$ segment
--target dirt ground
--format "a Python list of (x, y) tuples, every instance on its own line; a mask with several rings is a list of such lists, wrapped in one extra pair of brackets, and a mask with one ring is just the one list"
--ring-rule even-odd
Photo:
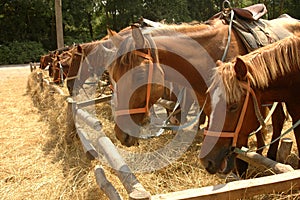
[[(66, 156), (71, 150), (79, 154), (83, 149), (71, 149), (71, 147), (63, 147), (63, 143), (60, 142), (59, 137), (54, 136), (56, 131), (51, 129), (49, 125), (49, 121), (33, 103), (31, 96), (26, 93), (27, 89), (27, 80), (30, 73), (29, 65), (0, 67), (0, 133), (0, 199), (10, 199), (14, 200), (29, 199), (105, 199), (96, 186), (91, 168), (90, 163), (84, 159), (80, 160)], [(80, 182), (84, 182), (86, 191), (82, 192), (78, 187)], [(61, 149), (65, 149), (66, 153), (61, 153)]]

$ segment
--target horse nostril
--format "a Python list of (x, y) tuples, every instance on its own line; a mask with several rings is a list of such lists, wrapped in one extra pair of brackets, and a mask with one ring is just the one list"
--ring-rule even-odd
[(212, 168), (214, 165), (212, 161), (210, 160), (208, 160), (208, 163), (207, 168)]
[(213, 160), (208, 160), (207, 163), (206, 170), (211, 174), (215, 174), (217, 172), (215, 162), (211, 161)]

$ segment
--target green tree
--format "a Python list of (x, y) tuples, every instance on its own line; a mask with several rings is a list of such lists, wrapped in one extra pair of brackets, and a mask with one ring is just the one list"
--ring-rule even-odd
[(8, 43), (14, 41), (22, 41), (26, 40), (35, 41), (43, 43), (43, 45), (47, 45), (51, 46), (51, 42), (55, 37), (55, 26), (53, 30), (53, 25), (54, 10), (53, 3), (46, 0), (7, 0), (5, 1), (1, 1), (0, 6), (0, 44)]
[(165, 20), (170, 23), (176, 22), (180, 22), (189, 21), (191, 20), (190, 14), (188, 6), (188, 1), (186, 0), (144, 0), (144, 2), (143, 17), (156, 21)]

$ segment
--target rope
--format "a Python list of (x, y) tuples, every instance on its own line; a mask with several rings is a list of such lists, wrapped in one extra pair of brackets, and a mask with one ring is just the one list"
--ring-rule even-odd
[[(274, 102), (270, 111), (264, 121), (264, 125), (265, 124), (267, 123), (274, 112), (278, 104), (278, 102)], [(250, 137), (254, 135), (264, 127), (261, 125), (260, 125), (257, 130), (256, 130), (249, 134), (249, 138)]]
[(268, 144), (265, 145), (261, 147), (256, 150), (249, 150), (245, 151), (241, 149), (237, 148), (234, 149), (234, 152), (239, 153), (244, 152), (242, 153), (249, 152), (253, 152), (257, 151), (262, 150), (266, 147), (269, 146), (279, 140), (284, 136), (291, 132), (294, 129), (298, 126), (300, 125), (300, 118), (293, 126), (288, 129), (278, 137), (272, 141)]
[(228, 52), (230, 43), (231, 41), (231, 40), (232, 24), (234, 16), (234, 11), (232, 10), (230, 10), (231, 15), (230, 16), (229, 26), (228, 33), (228, 38), (225, 50), (224, 49), (224, 53), (222, 57), (221, 61), (224, 62)]

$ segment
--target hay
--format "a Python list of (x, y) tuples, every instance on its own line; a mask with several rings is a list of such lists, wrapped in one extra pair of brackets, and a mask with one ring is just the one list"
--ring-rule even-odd
[(66, 131), (66, 104), (64, 100), (46, 89), (42, 94), (36, 83), (36, 76), (33, 72), (28, 78), (28, 91), (25, 95), (26, 87), (27, 75), (17, 79), (15, 78), (9, 81), (5, 81), (2, 87), (9, 88), (5, 94), (6, 98), (5, 101), (1, 99), (1, 108), (6, 106), (6, 109), (2, 109), (1, 118), (1, 146), (0, 193), (1, 199), (106, 199), (101, 191), (97, 187), (92, 170), (93, 166), (83, 153), (80, 141), (75, 136), (71, 137), (71, 145), (67, 139), (70, 135)]
[[(107, 199), (96, 183), (93, 170), (98, 161), (89, 161), (84, 154), (81, 144), (75, 133), (68, 133), (66, 125), (66, 103), (64, 99), (46, 89), (42, 92), (36, 83), (37, 77), (33, 72), (28, 78), (28, 91), (25, 95), (26, 76), (4, 79), (1, 92), (7, 99), (0, 99), (1, 116), (0, 123), (1, 136), (0, 169), (0, 199), (85, 199)], [(180, 190), (224, 183), (226, 181), (216, 176), (209, 175), (201, 166), (198, 157), (203, 133), (199, 132), (187, 152), (174, 162), (167, 166), (157, 171), (136, 174), (139, 180), (151, 194), (165, 193)], [(138, 152), (152, 151), (166, 144), (170, 138), (175, 136), (171, 133), (166, 134), (162, 137), (140, 142), (140, 146), (128, 148), (121, 146), (118, 140), (114, 136), (110, 105), (106, 103), (96, 105), (96, 113), (103, 125), (103, 130), (120, 149)], [(103, 165), (108, 179), (113, 183), (125, 200), (128, 196), (124, 188), (109, 166)], [(250, 199), (296, 199), (299, 193), (284, 195), (263, 195)], [(252, 140), (253, 146), (256, 141)]]

